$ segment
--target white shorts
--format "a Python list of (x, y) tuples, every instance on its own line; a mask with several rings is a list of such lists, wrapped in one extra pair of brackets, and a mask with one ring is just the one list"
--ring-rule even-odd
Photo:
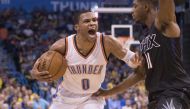
[(58, 91), (57, 95), (53, 100), (52, 105), (51, 103), (50, 109), (104, 109), (105, 102), (104, 98), (91, 97), (91, 94), (82, 94), (84, 95), (79, 94), (75, 94), (64, 89), (63, 91), (63, 89), (60, 91)]

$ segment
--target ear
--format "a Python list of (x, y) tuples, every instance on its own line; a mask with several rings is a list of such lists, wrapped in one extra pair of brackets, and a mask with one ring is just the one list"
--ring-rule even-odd
[(145, 11), (148, 12), (150, 11), (150, 5), (146, 4), (144, 6)]
[(78, 31), (79, 27), (79, 25), (77, 23), (74, 27), (75, 31)]

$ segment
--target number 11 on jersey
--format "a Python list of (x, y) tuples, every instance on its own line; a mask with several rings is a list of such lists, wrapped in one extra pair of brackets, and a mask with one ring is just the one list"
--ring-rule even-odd
[(152, 63), (150, 58), (150, 54), (149, 53), (145, 53), (146, 60), (148, 65), (148, 69), (149, 69), (153, 68)]

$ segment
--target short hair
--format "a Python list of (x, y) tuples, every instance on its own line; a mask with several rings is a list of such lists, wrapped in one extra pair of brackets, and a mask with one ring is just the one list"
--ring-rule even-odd
[(79, 21), (81, 14), (89, 12), (93, 12), (89, 10), (81, 10), (83, 11), (79, 11), (75, 12), (74, 16), (73, 17), (73, 22), (74, 24), (78, 24), (79, 22)]
[(157, 2), (160, 0), (138, 0), (139, 2), (151, 4), (154, 8), (157, 8), (159, 3)]

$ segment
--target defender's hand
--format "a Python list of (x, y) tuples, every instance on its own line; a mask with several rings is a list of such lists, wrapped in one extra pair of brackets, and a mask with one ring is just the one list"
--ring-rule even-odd
[(142, 55), (141, 54), (137, 52), (137, 54), (136, 52), (134, 56), (133, 54), (133, 56), (130, 60), (128, 64), (129, 64), (130, 67), (135, 68), (137, 68), (140, 64), (141, 66), (142, 60)]

